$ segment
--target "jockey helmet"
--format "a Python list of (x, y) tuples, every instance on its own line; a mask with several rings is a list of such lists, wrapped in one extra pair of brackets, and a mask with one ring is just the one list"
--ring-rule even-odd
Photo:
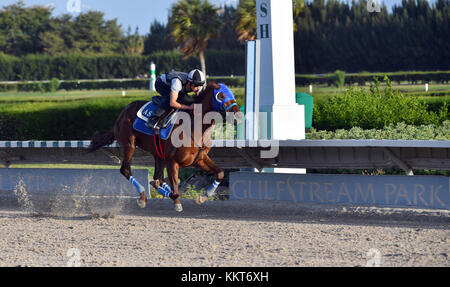
[(195, 86), (203, 86), (205, 83), (205, 77), (203, 73), (199, 70), (197, 69), (193, 69), (195, 70), (190, 71), (188, 75), (188, 81), (192, 83)]

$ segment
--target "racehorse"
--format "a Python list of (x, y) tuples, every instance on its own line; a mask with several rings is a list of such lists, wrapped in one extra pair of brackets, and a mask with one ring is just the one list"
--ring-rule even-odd
[[(139, 194), (138, 204), (142, 209), (147, 205), (147, 198), (145, 189), (132, 175), (130, 165), (136, 146), (153, 154), (155, 165), (153, 186), (161, 194), (172, 199), (176, 211), (181, 212), (182, 208), (178, 186), (178, 169), (191, 166), (207, 172), (215, 172), (216, 179), (206, 191), (207, 197), (214, 196), (216, 189), (224, 177), (224, 173), (211, 159), (208, 155), (211, 148), (211, 131), (216, 121), (213, 119), (208, 122), (203, 120), (205, 115), (212, 111), (219, 112), (223, 119), (226, 113), (231, 113), (233, 121), (241, 122), (242, 114), (237, 104), (233, 93), (223, 84), (218, 84), (211, 82), (199, 95), (193, 98), (195, 109), (187, 113), (178, 112), (185, 115), (182, 120), (175, 123), (170, 135), (165, 141), (155, 133), (151, 135), (145, 134), (134, 129), (133, 124), (136, 120), (138, 112), (148, 101), (135, 101), (129, 104), (120, 114), (115, 123), (114, 128), (105, 134), (95, 133), (87, 150), (92, 152), (104, 146), (112, 144), (115, 139), (119, 143), (123, 157), (120, 171), (122, 175), (134, 185)], [(186, 126), (190, 120), (190, 139), (188, 140), (189, 132), (174, 136), (174, 132), (185, 122)], [(167, 168), (169, 186), (164, 180), (164, 168)], [(180, 146), (176, 142), (183, 141), (188, 144)], [(197, 198), (198, 203), (203, 203), (206, 197), (202, 199)], [(194, 115), (202, 120), (198, 125), (198, 118), (194, 119)]]

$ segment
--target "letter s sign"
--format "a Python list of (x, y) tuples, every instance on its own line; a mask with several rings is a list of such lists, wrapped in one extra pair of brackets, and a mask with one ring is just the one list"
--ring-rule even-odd
[(261, 10), (260, 16), (262, 17), (266, 17), (268, 13), (267, 3), (266, 2), (262, 2), (260, 5), (260, 12)]

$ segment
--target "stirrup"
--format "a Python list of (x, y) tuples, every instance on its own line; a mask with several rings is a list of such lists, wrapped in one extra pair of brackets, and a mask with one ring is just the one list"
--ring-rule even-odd
[(160, 132), (161, 127), (160, 126), (161, 118), (160, 118), (156, 120), (154, 124), (151, 124), (150, 128), (152, 128), (155, 134), (159, 134)]
[(177, 112), (178, 112), (179, 109), (172, 109), (168, 114), (163, 116), (159, 122), (161, 123), (161, 127), (159, 128), (167, 128), (171, 123), (173, 115)]
[(156, 126), (159, 120), (160, 119), (156, 119), (156, 121), (154, 120), (155, 119), (149, 118), (145, 124), (148, 128), (154, 128), (154, 126)]

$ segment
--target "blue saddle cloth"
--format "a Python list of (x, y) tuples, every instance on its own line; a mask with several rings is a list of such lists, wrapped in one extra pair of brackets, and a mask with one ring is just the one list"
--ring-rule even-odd
[[(146, 121), (145, 121), (140, 117), (148, 118), (152, 116), (153, 114), (159, 108), (152, 102), (148, 103), (143, 109), (138, 112), (138, 116), (134, 122), (133, 124), (133, 128), (137, 131), (148, 135), (154, 135), (154, 131), (153, 129), (146, 126)], [(165, 140), (168, 139), (174, 126), (173, 122), (165, 128), (159, 130), (161, 131), (159, 132), (161, 139)]]

